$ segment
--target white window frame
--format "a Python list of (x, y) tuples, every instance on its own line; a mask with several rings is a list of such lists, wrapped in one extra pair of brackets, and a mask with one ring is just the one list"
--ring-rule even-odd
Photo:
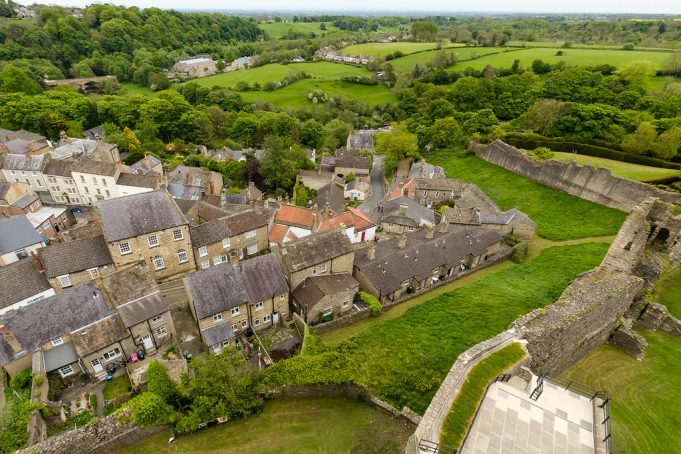
[(244, 238), (248, 239), (256, 236), (257, 232), (256, 230), (251, 230), (244, 233)]
[(157, 337), (164, 337), (169, 334), (168, 333), (166, 328), (165, 325), (164, 325), (155, 329), (155, 333)]
[(150, 319), (151, 324), (156, 324), (162, 321), (163, 320), (163, 316), (162, 315), (158, 315), (153, 317)]
[(122, 355), (121, 351), (119, 347), (114, 347), (113, 349), (107, 352), (106, 352), (102, 355), (105, 360), (105, 361), (109, 362), (113, 360), (114, 360)]
[(186, 250), (185, 249), (181, 249), (177, 251), (178, 261), (181, 264), (188, 262), (188, 255)]
[(255, 311), (259, 311), (263, 309), (264, 307), (264, 302), (257, 302), (255, 305)]
[(229, 238), (224, 238), (222, 241), (223, 250), (230, 247), (230, 242)]
[(122, 242), (120, 243), (119, 244), (119, 248), (121, 255), (126, 255), (132, 253), (132, 249), (130, 243), (128, 242)]
[(263, 322), (266, 323), (270, 321), (271, 319), (271, 315), (269, 314), (265, 314), (263, 317)]
[(72, 286), (73, 285), (70, 280), (69, 274), (64, 274), (66, 275), (57, 276), (57, 280), (58, 280), (62, 288), (67, 288)]
[(247, 327), (248, 325), (248, 321), (246, 319), (242, 319), (244, 320), (241, 320), (241, 327), (242, 329)]
[(208, 255), (207, 246), (203, 246), (198, 248), (199, 257), (204, 257)]
[(218, 265), (226, 261), (225, 258), (225, 256), (215, 256), (213, 259), (213, 266)]
[(70, 364), (62, 367), (58, 369), (59, 373), (62, 378), (72, 375), (75, 373), (72, 366)]
[(231, 315), (234, 316), (240, 315), (240, 310), (238, 306), (237, 306), (230, 309)]
[(152, 262), (156, 271), (159, 271), (165, 269), (165, 264), (162, 256), (158, 255), (152, 258)]
[(223, 317), (221, 313), (217, 313), (212, 316), (214, 324), (215, 323), (217, 323), (223, 320)]
[(250, 256), (251, 255), (257, 254), (258, 250), (258, 246), (257, 243), (251, 243), (253, 244), (249, 244), (246, 248), (246, 254)]
[(234, 331), (238, 331), (239, 329), (239, 328), (238, 324), (232, 324), (232, 330)]
[(259, 318), (255, 318), (254, 321), (254, 326), (256, 327), (260, 326), (260, 320)]
[(149, 235), (147, 238), (149, 248), (154, 248), (160, 246), (160, 241), (158, 237), (158, 235)]
[(328, 307), (323, 310), (323, 316), (333, 315), (333, 307)]
[(348, 307), (350, 305), (350, 301), (351, 300), (347, 299), (343, 301), (342, 306), (344, 308)]
[(177, 229), (173, 230), (173, 240), (176, 241), (182, 240), (184, 239), (182, 230), (180, 229)]
[(62, 345), (64, 342), (62, 338), (63, 337), (57, 337), (51, 341), (52, 346), (55, 347), (59, 345)]
[(210, 261), (208, 259), (204, 259), (202, 262), (202, 269), (206, 269), (210, 267)]

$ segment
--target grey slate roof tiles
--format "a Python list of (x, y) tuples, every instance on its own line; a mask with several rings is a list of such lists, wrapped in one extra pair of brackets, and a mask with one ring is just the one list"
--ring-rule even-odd
[(35, 244), (42, 242), (43, 240), (33, 227), (28, 219), (22, 215), (17, 216), (12, 216), (0, 219), (0, 254), (4, 254), (10, 252)]
[(359, 283), (349, 273), (342, 273), (340, 274), (334, 274), (308, 277), (292, 291), (292, 296), (296, 301), (307, 309), (311, 308), (326, 296), (348, 291), (359, 287)]
[(79, 272), (93, 268), (105, 266), (113, 263), (109, 250), (103, 236), (99, 236), (77, 240), (66, 243), (56, 244), (43, 248), (38, 251), (38, 255), (45, 269), (45, 275), (49, 278), (54, 278), (62, 275)]
[(26, 258), (19, 261), (0, 267), (0, 282), (2, 282), (2, 286), (0, 290), (0, 309), (6, 307), (23, 300), (50, 289), (51, 287), (47, 278), (44, 274), (37, 270), (33, 261), (31, 258)]
[(346, 235), (337, 230), (333, 230), (323, 233), (305, 237), (283, 245), (281, 249), (281, 256), (285, 265), (292, 273), (332, 259), (353, 251), (354, 249), (350, 241)]
[(191, 228), (191, 233), (192, 245), (197, 248), (208, 245), (239, 234), (262, 227), (267, 225), (268, 221), (267, 217), (263, 214), (255, 211), (247, 211), (245, 212), (219, 218), (199, 225)]

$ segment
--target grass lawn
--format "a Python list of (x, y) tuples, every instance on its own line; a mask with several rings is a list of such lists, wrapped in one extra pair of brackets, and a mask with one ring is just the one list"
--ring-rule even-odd
[(474, 416), (488, 383), (496, 377), (509, 369), (525, 357), (526, 353), (519, 344), (513, 343), (493, 353), (472, 368), (455, 399), (443, 424), (440, 442), (446, 446), (459, 447)]
[(678, 375), (681, 368), (681, 339), (675, 338), (663, 332), (639, 331), (648, 341), (646, 356), (642, 361), (638, 361), (613, 346), (606, 344), (578, 363), (566, 373), (566, 376), (594, 389), (609, 391), (613, 399), (611, 404), (613, 437), (617, 452), (624, 452), (628, 454), (671, 453), (679, 453), (681, 448), (681, 431), (678, 426), (681, 419), (681, 388)]
[(681, 176), (681, 171), (673, 169), (668, 169), (648, 166), (597, 157), (582, 155), (574, 153), (554, 152), (554, 159), (563, 162), (569, 162), (574, 161), (578, 164), (583, 165), (589, 165), (595, 168), (605, 168), (610, 170), (613, 175), (624, 178), (640, 181), (654, 181)]
[(121, 86), (126, 90), (127, 94), (132, 95), (142, 95), (150, 97), (156, 96), (156, 92), (147, 87), (143, 86), (133, 83), (122, 83)]
[(505, 330), (514, 319), (534, 309), (553, 303), (576, 275), (598, 265), (609, 246), (603, 243), (587, 243), (583, 244), (548, 248), (534, 259), (487, 276), (469, 285), (441, 295), (409, 309), (402, 316), (373, 326), (337, 347), (352, 356), (362, 369), (367, 383), (372, 392), (399, 408), (406, 406), (421, 414), (425, 411), (437, 389), (459, 354), (472, 346)]
[(257, 82), (262, 85), (268, 82), (274, 82), (279, 81), (289, 74), (301, 71), (311, 74), (313, 77), (327, 80), (338, 79), (343, 76), (361, 75), (362, 76), (372, 76), (373, 74), (365, 68), (330, 62), (309, 62), (305, 63), (301, 63), (281, 64), (275, 63), (244, 70), (233, 71), (196, 79), (191, 81), (203, 86), (211, 88), (214, 86), (225, 87), (234, 87), (239, 82), (244, 81), (252, 85)]
[(103, 395), (106, 400), (111, 400), (119, 396), (127, 394), (131, 385), (130, 381), (127, 375), (122, 375), (115, 378), (110, 381), (106, 382), (103, 391)]
[(657, 302), (666, 306), (671, 314), (675, 317), (681, 319), (681, 269), (677, 269), (665, 275), (664, 275), (657, 285), (656, 290)]
[(428, 156), (428, 162), (444, 167), (448, 177), (476, 183), (503, 211), (515, 207), (527, 214), (536, 222), (538, 235), (553, 240), (560, 240), (611, 235), (615, 235), (626, 217), (626, 213), (596, 204), (562, 192), (541, 185), (474, 156), (461, 157), (454, 152), (437, 152)]
[(555, 64), (563, 60), (568, 65), (588, 65), (609, 64), (617, 66), (633, 61), (647, 60), (656, 64), (658, 68), (667, 60), (670, 52), (644, 51), (605, 50), (583, 49), (566, 49), (566, 56), (556, 56), (557, 49), (545, 48), (528, 48), (510, 52), (498, 53), (479, 58), (473, 61), (462, 61), (451, 67), (449, 71), (460, 71), (470, 67), (481, 70), (488, 65), (498, 68), (510, 68), (515, 59), (519, 59), (522, 67), (529, 68), (534, 60), (540, 59), (547, 63)]
[(388, 415), (356, 400), (339, 398), (292, 398), (267, 402), (263, 413), (241, 420), (210, 428), (204, 431), (178, 438), (171, 446), (167, 443), (170, 433), (165, 431), (114, 452), (129, 454), (166, 453), (196, 453), (200, 452), (264, 454), (333, 453), (401, 453), (407, 439), (414, 432), (414, 427), (403, 420)]
[(289, 30), (291, 30), (296, 33), (316, 33), (314, 34), (319, 35), (339, 30), (332, 23), (328, 22), (324, 23), (327, 29), (328, 30), (320, 30), (321, 22), (274, 22), (272, 23), (262, 23), (258, 24), (260, 28), (267, 32), (272, 38), (278, 39), (288, 34)]
[(304, 79), (296, 82), (284, 88), (272, 91), (254, 91), (240, 93), (247, 102), (268, 102), (278, 107), (302, 108), (314, 106), (306, 96), (315, 89), (320, 89), (330, 97), (339, 96), (348, 96), (373, 106), (378, 104), (397, 103), (397, 97), (387, 88), (383, 86), (369, 86), (338, 81), (311, 79)]

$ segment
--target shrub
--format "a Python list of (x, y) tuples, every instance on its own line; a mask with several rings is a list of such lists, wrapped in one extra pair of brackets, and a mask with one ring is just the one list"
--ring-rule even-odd
[(519, 241), (512, 249), (511, 260), (516, 263), (522, 263), (525, 259), (527, 255), (529, 247), (528, 248), (528, 243), (524, 241)]
[(298, 356), (278, 362), (266, 369), (264, 376), (264, 383), (271, 386), (286, 385), (303, 385), (323, 383), (328, 384), (363, 383), (360, 366), (351, 356), (340, 352), (333, 351), (315, 355)]
[(32, 378), (32, 372), (30, 368), (28, 368), (21, 371), (14, 376), (10, 381), (10, 388), (16, 392), (20, 393), (24, 391), (30, 390)]
[(144, 392), (127, 402), (124, 408), (130, 408), (132, 421), (137, 425), (141, 427), (149, 427), (163, 425), (167, 423), (172, 410), (161, 397), (154, 393), (150, 392)]
[(165, 402), (172, 405), (176, 402), (178, 395), (178, 391), (176, 383), (171, 379), (165, 367), (157, 360), (153, 360), (150, 364), (146, 372), (147, 384), (147, 391), (153, 393), (164, 399)]
[(98, 400), (96, 395), (94, 394), (93, 394), (89, 396), (89, 400), (91, 408), (94, 410), (98, 409), (97, 408)]
[(531, 152), (533, 156), (534, 156), (539, 159), (542, 160), (552, 159), (554, 157), (554, 153), (549, 148), (545, 147), (538, 147)]
[(368, 305), (372, 316), (378, 316), (382, 310), (382, 306), (380, 302), (377, 298), (370, 294), (366, 292), (361, 291), (359, 294), (361, 301)]

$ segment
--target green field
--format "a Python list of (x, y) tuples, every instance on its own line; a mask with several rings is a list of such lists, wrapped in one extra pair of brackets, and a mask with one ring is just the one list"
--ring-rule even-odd
[(339, 30), (331, 22), (325, 22), (326, 31), (320, 29), (321, 23), (311, 22), (274, 22), (272, 23), (260, 23), (259, 27), (269, 34), (273, 38), (278, 39), (287, 35), (290, 30), (297, 33), (314, 33), (317, 35), (333, 32)]
[[(410, 72), (417, 63), (422, 67), (437, 54), (441, 50), (432, 50), (413, 54), (393, 60), (389, 62), (395, 70), (403, 74)], [(486, 47), (461, 47), (453, 49), (447, 49), (446, 52), (453, 53), (457, 56), (459, 62), (473, 59), (485, 55), (503, 52), (503, 48)]]
[(503, 211), (515, 207), (529, 216), (537, 223), (537, 235), (553, 240), (612, 235), (617, 233), (626, 216), (624, 212), (605, 207), (541, 185), (474, 156), (462, 157), (454, 152), (438, 152), (428, 156), (428, 162), (444, 167), (448, 177), (476, 183)]
[(671, 54), (667, 52), (645, 51), (605, 50), (581, 49), (565, 49), (566, 55), (562, 56), (556, 56), (557, 49), (545, 48), (532, 48), (530, 49), (519, 49), (487, 56), (471, 61), (460, 62), (449, 68), (450, 71), (460, 71), (470, 67), (481, 70), (488, 65), (497, 68), (510, 68), (515, 59), (519, 59), (522, 67), (529, 68), (534, 60), (540, 59), (547, 63), (555, 64), (562, 61), (569, 65), (580, 65), (587, 66), (591, 65), (608, 64), (619, 66), (628, 62), (646, 60), (655, 63), (659, 69)]
[(423, 413), (458, 355), (472, 346), (505, 330), (512, 321), (536, 308), (546, 306), (554, 302), (576, 275), (598, 265), (608, 248), (606, 243), (588, 243), (577, 245), (547, 248), (537, 257), (526, 262), (487, 276), (469, 285), (438, 296), (406, 311), (402, 316), (371, 327), (338, 347), (352, 356), (366, 376), (366, 382), (373, 393), (397, 407), (408, 406), (419, 414)]
[(169, 431), (165, 431), (115, 451), (120, 454), (177, 453), (193, 453), (206, 452), (217, 453), (280, 454), (317, 453), (401, 453), (407, 439), (414, 432), (414, 427), (403, 420), (395, 418), (355, 400), (339, 398), (290, 398), (267, 402), (261, 414), (207, 429), (201, 432), (178, 438), (172, 445), (168, 445)]
[(343, 76), (361, 75), (371, 77), (373, 73), (364, 68), (329, 62), (311, 62), (303, 63), (279, 64), (275, 63), (244, 70), (233, 71), (196, 79), (191, 81), (203, 86), (211, 88), (214, 86), (225, 87), (235, 87), (238, 82), (244, 81), (252, 85), (257, 82), (262, 85), (268, 82), (276, 82), (281, 80), (288, 75), (299, 72), (304, 72), (309, 74), (316, 78), (327, 80), (338, 79)]
[[(341, 49), (342, 53), (350, 55), (370, 56), (376, 58), (381, 58), (396, 51), (399, 51), (406, 55), (429, 50), (435, 50), (439, 44), (434, 42), (430, 43), (410, 42), (399, 42), (381, 43), (374, 42), (352, 45)], [(445, 44), (445, 47), (464, 47), (460, 44)]]
[(681, 269), (677, 269), (673, 271), (665, 274), (659, 282), (656, 288), (657, 301), (666, 306), (671, 314), (675, 317), (681, 319)]
[(640, 181), (654, 181), (681, 176), (681, 171), (673, 169), (668, 169), (641, 165), (603, 158), (577, 154), (573, 153), (554, 152), (554, 159), (563, 162), (569, 162), (574, 161), (578, 164), (583, 165), (589, 165), (595, 168), (605, 168), (610, 170), (613, 175), (624, 178)]
[(316, 89), (320, 89), (330, 97), (339, 96), (348, 96), (370, 105), (393, 103), (397, 102), (397, 97), (384, 86), (369, 86), (330, 80), (307, 79), (298, 81), (284, 88), (272, 91), (253, 91), (240, 93), (247, 102), (268, 102), (278, 107), (285, 108), (300, 108), (314, 106), (307, 97), (309, 93)]
[(610, 344), (606, 344), (582, 360), (567, 372), (566, 376), (596, 390), (607, 390), (612, 395), (612, 429), (616, 452), (631, 454), (670, 453), (679, 453), (681, 448), (681, 431), (678, 426), (681, 419), (681, 389), (678, 376), (681, 366), (681, 339), (675, 338), (663, 332), (639, 331), (648, 341), (645, 358), (640, 362)]
[(525, 357), (526, 353), (518, 343), (513, 343), (495, 352), (475, 365), (468, 375), (450, 409), (442, 428), (440, 443), (447, 446), (458, 448), (462, 442), (468, 428), (483, 397), (486, 387), (494, 378), (508, 370)]
[[(561, 48), (565, 41), (549, 42), (538, 42), (516, 41), (508, 41), (506, 45), (508, 47), (551, 48)], [(585, 44), (584, 44), (572, 42), (570, 48), (585, 49), (603, 49), (622, 50), (622, 45)], [(646, 47), (638, 46), (632, 51), (626, 51), (629, 52), (634, 52), (647, 50), (660, 51), (672, 51), (675, 49), (666, 48)]]
[(122, 83), (121, 86), (126, 90), (127, 94), (132, 95), (142, 95), (152, 97), (156, 95), (156, 92), (147, 87), (143, 86), (133, 83)]

